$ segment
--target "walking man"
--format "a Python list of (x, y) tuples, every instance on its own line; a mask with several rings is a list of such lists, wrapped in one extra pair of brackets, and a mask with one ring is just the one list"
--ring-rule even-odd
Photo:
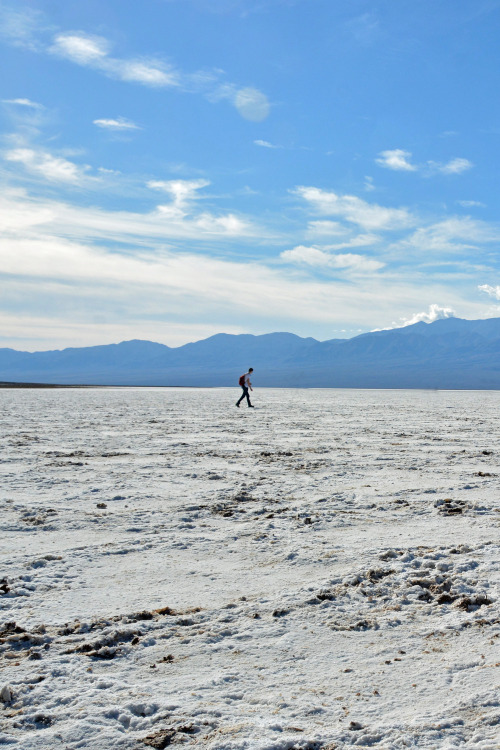
[(239, 380), (239, 384), (242, 388), (243, 392), (240, 398), (236, 403), (236, 406), (239, 407), (242, 400), (246, 397), (248, 406), (249, 407), (253, 408), (253, 405), (250, 403), (249, 390), (253, 391), (250, 380), (250, 376), (253, 371), (253, 368), (249, 368), (248, 372), (240, 376)]

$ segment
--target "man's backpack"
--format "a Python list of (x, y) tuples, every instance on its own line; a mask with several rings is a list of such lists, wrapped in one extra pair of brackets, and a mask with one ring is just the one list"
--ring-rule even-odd
[(239, 385), (243, 387), (245, 386), (245, 374), (244, 374), (240, 376), (239, 381)]

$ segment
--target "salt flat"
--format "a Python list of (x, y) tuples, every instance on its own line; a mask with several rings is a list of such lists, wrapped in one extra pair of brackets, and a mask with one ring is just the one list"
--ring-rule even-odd
[(499, 418), (500, 392), (465, 392), (310, 390), (255, 390), (255, 410), (234, 408), (239, 389), (0, 390), (1, 430), (0, 743), (21, 749), (191, 747), (225, 750), (332, 750), (336, 748), (468, 748), (490, 750), (500, 748), (500, 673), (499, 543), (500, 513)]

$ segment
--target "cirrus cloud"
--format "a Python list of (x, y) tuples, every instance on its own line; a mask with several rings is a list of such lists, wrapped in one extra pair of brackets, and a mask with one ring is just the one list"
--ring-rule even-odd
[(284, 261), (318, 267), (341, 269), (361, 273), (368, 273), (376, 271), (383, 267), (384, 263), (365, 256), (350, 253), (340, 254), (334, 254), (327, 252), (323, 249), (313, 246), (306, 246), (300, 245), (292, 249), (282, 252), (280, 256)]
[(20, 163), (29, 171), (40, 174), (46, 179), (50, 181), (75, 184), (81, 184), (87, 176), (87, 172), (91, 168), (87, 165), (78, 165), (64, 158), (55, 156), (47, 152), (30, 148), (17, 148), (6, 151), (5, 156), (6, 161)]
[(494, 287), (488, 284), (485, 284), (478, 286), (479, 290), (487, 294), (497, 300), (500, 300), (500, 285), (494, 286)]
[(26, 98), (18, 98), (12, 99), (2, 100), (2, 103), (7, 104), (20, 106), (38, 110), (44, 108), (43, 105)]
[(119, 117), (115, 119), (99, 119), (93, 120), (93, 124), (100, 128), (112, 130), (116, 131), (137, 130), (141, 128), (138, 125), (124, 117)]
[(177, 73), (163, 62), (152, 59), (126, 59), (114, 58), (109, 55), (111, 44), (107, 39), (79, 32), (58, 34), (48, 51), (58, 56), (80, 65), (95, 68), (110, 77), (114, 77), (126, 81), (139, 83), (153, 87), (160, 87), (177, 86), (179, 82)]
[(204, 71), (190, 74), (184, 73), (170, 64), (156, 58), (119, 58), (110, 55), (111, 43), (103, 37), (88, 34), (79, 31), (58, 33), (54, 38), (52, 45), (48, 48), (48, 52), (82, 66), (92, 68), (109, 77), (154, 88), (164, 88), (175, 87), (181, 91), (203, 93), (209, 101), (215, 102), (223, 100), (229, 100), (243, 118), (253, 122), (261, 122), (267, 118), (270, 112), (270, 103), (268, 97), (256, 87), (241, 87), (231, 83), (219, 83), (220, 73)]
[(455, 158), (444, 164), (437, 165), (437, 170), (443, 174), (453, 175), (451, 174), (460, 174), (467, 171), (473, 167), (473, 163), (465, 158)]
[(416, 222), (406, 208), (390, 208), (367, 202), (354, 195), (339, 195), (331, 191), (326, 191), (316, 187), (306, 186), (299, 186), (291, 192), (303, 199), (314, 210), (321, 214), (341, 217), (347, 221), (368, 230), (387, 230), (398, 229), (410, 226)]
[(395, 171), (419, 172), (424, 176), (429, 176), (439, 173), (446, 175), (458, 175), (470, 169), (474, 166), (472, 162), (466, 158), (456, 157), (445, 163), (429, 160), (423, 164), (415, 164), (411, 162), (412, 152), (401, 149), (393, 149), (380, 152), (374, 162), (379, 166)]
[(49, 48), (49, 52), (68, 59), (80, 65), (98, 64), (107, 57), (110, 47), (109, 42), (102, 37), (80, 33), (63, 33), (57, 35), (54, 39), (53, 45)]
[(254, 139), (254, 144), (258, 146), (270, 149), (277, 149), (281, 148), (280, 146), (273, 144), (268, 141), (260, 139), (256, 139), (255, 141)]

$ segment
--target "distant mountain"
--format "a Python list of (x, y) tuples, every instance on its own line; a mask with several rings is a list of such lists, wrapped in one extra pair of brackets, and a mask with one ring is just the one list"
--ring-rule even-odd
[(335, 339), (322, 342), (288, 333), (272, 333), (259, 336), (218, 334), (207, 339), (174, 348), (147, 341), (135, 340), (109, 345), (30, 353), (0, 348), (0, 381), (32, 383), (131, 385), (227, 386), (237, 384), (238, 376), (250, 366), (254, 367), (255, 386), (294, 387), (416, 388), (465, 389), (500, 389), (500, 318), (477, 320), (447, 318), (430, 324), (420, 323), (402, 328), (368, 333), (349, 339)]

